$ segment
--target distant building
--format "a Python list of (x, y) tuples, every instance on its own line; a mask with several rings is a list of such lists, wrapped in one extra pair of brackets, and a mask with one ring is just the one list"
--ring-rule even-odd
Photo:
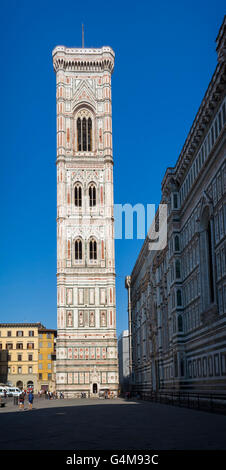
[(123, 392), (127, 391), (129, 387), (129, 334), (128, 330), (124, 330), (119, 337), (118, 342), (118, 351), (119, 373), (119, 379), (120, 391)]
[[(56, 335), (56, 330), (48, 330), (40, 323), (2, 323), (0, 326), (0, 382), (5, 383), (9, 383), (22, 389), (26, 389), (31, 385), (36, 393), (39, 391), (43, 384), (43, 379), (45, 384), (51, 390), (55, 389), (54, 380), (54, 339)], [(44, 375), (41, 379), (41, 366)], [(40, 334), (44, 338), (41, 342)], [(40, 357), (41, 353), (43, 357), (42, 361)]]
[[(0, 384), (6, 384), (7, 380), (8, 370), (8, 354), (7, 350), (3, 349), (3, 351), (1, 348), (0, 353)], [(1, 346), (1, 342), (0, 344)]]
[(56, 356), (56, 341), (57, 331), (53, 329), (43, 328), (39, 328), (39, 346), (38, 369), (38, 384), (40, 390), (48, 390), (52, 392), (55, 391), (55, 369), (54, 371)]
[(34, 387), (36, 393), (38, 389), (38, 362), (39, 340), (38, 332), (40, 328), (44, 326), (39, 323), (7, 323), (3, 324), (0, 324), (0, 350), (7, 350), (7, 381), (12, 383), (12, 385), (21, 388), (27, 388), (29, 385)]
[(131, 351), (134, 387), (143, 394), (155, 391), (175, 389), (208, 392), (216, 392), (225, 391), (226, 385), (226, 132), (226, 101), (225, 96), (226, 74), (226, 18), (217, 37), (218, 64), (212, 78), (175, 166), (167, 169), (162, 182), (162, 194), (161, 203), (168, 206), (168, 244), (162, 251), (150, 251), (148, 237), (144, 243), (127, 284), (128, 292), (128, 309), (131, 315), (132, 335)]

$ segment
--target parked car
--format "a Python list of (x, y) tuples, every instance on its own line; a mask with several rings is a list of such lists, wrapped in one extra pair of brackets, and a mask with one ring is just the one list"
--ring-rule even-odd
[(21, 390), (17, 387), (8, 387), (6, 388), (7, 396), (10, 397), (19, 397), (21, 393)]
[(6, 403), (6, 399), (7, 393), (6, 389), (2, 387), (0, 387), (0, 407), (4, 407)]

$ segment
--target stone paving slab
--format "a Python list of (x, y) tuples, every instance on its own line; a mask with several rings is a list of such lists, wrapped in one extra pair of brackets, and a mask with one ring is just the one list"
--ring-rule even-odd
[(21, 411), (10, 400), (5, 408), (0, 408), (0, 449), (30, 449), (49, 450), (53, 449), (102, 450), (124, 449), (129, 450), (156, 449), (161, 450), (184, 449), (215, 450), (226, 449), (226, 416), (195, 410), (151, 402), (137, 401), (127, 401), (122, 399), (102, 400), (95, 399), (59, 400), (48, 400), (35, 398), (33, 409), (28, 411), (28, 402), (25, 400), (25, 410)]

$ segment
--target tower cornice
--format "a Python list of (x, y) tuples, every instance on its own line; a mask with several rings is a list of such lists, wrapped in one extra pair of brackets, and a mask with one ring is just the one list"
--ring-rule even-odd
[(115, 54), (111, 47), (93, 48), (68, 48), (64, 46), (56, 46), (52, 52), (53, 62), (54, 71), (57, 72), (58, 70), (71, 71), (81, 71), (102, 72), (105, 70), (113, 74)]

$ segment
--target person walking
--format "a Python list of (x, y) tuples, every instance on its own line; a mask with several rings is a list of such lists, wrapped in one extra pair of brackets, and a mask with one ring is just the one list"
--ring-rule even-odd
[(30, 390), (28, 397), (29, 407), (30, 411), (32, 408), (34, 397), (32, 390)]
[(25, 395), (23, 391), (19, 396), (19, 407), (20, 409), (24, 409), (24, 403)]

